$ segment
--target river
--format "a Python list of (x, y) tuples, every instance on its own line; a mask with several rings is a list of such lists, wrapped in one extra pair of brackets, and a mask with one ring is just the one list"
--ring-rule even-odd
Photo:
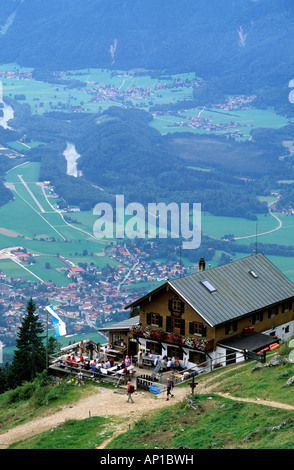
[(67, 175), (73, 176), (76, 177), (81, 176), (82, 172), (77, 169), (77, 161), (80, 156), (77, 152), (74, 144), (68, 143), (67, 141), (67, 146), (63, 154), (65, 157), (67, 161)]
[(0, 126), (4, 128), (4, 129), (8, 129), (12, 130), (12, 128), (8, 125), (8, 121), (14, 118), (14, 113), (13, 108), (2, 101), (0, 102), (3, 103), (4, 107), (2, 108), (0, 108), (0, 110), (2, 110), (4, 115), (0, 119)]

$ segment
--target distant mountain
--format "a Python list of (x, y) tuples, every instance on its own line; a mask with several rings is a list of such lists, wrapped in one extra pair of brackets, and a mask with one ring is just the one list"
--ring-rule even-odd
[(72, 69), (94, 67), (125, 69), (138, 68), (157, 69), (171, 71), (195, 71), (198, 76), (211, 81), (216, 79), (231, 92), (246, 92), (269, 86), (284, 86), (293, 78), (294, 22), (294, 4), (292, 0), (147, 0), (52, 0), (48, 1), (32, 0), (4, 0), (0, 6), (0, 59), (1, 63), (17, 62), (21, 65), (49, 69)]

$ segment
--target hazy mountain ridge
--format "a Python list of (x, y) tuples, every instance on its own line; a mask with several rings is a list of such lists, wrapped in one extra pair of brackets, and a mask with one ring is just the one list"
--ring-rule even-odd
[(250, 88), (265, 85), (285, 84), (292, 76), (294, 38), (292, 33), (294, 25), (293, 4), (290, 0), (240, 0), (236, 2), (225, 0), (200, 0), (196, 2), (171, 0), (167, 1), (119, 0), (105, 1), (89, 0), (82, 2), (75, 0), (52, 0), (43, 3), (37, 0), (15, 1), (9, 0), (0, 6), (1, 27), (12, 13), (16, 14), (5, 35), (1, 35), (0, 60), (5, 63), (15, 61), (24, 66), (55, 69), (94, 67), (113, 67), (123, 69), (138, 67), (153, 69), (180, 70), (192, 70), (202, 77), (211, 79), (217, 75), (233, 82), (241, 88)]

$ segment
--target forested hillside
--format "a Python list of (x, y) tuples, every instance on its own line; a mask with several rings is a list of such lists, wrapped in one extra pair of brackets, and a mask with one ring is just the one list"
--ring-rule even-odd
[[(220, 104), (225, 96), (237, 93), (257, 93), (254, 105), (263, 108), (270, 106), (286, 116), (294, 115), (294, 106), (288, 100), (288, 85), (293, 73), (294, 25), (294, 3), (290, 0), (213, 0), (209, 1), (171, 0), (111, 0), (51, 0), (47, 3), (36, 0), (8, 0), (0, 4), (0, 61), (34, 68), (32, 73), (34, 80), (48, 81), (51, 85), (83, 88), (86, 84), (75, 77), (69, 82), (54, 73), (59, 70), (105, 67), (114, 71), (136, 68), (137, 72), (148, 69), (158, 74), (190, 71), (202, 78), (200, 87), (196, 85), (189, 101), (180, 101), (172, 105), (181, 109)], [(28, 159), (41, 162), (41, 180), (51, 180), (57, 192), (70, 204), (77, 204), (83, 209), (91, 209), (97, 202), (113, 200), (115, 194), (124, 194), (126, 201), (147, 203), (153, 201), (202, 202), (202, 210), (215, 214), (256, 219), (256, 214), (267, 212), (267, 205), (258, 200), (257, 195), (268, 195), (278, 180), (294, 179), (293, 162), (282, 142), (293, 139), (293, 123), (281, 129), (251, 129), (249, 140), (241, 142), (227, 135), (179, 133), (171, 133), (164, 136), (152, 127), (152, 111), (171, 104), (151, 105), (149, 112), (135, 109), (133, 102), (129, 108), (114, 107), (96, 114), (76, 113), (72, 110), (34, 114), (31, 107), (9, 97), (4, 98), (14, 109), (13, 127), (16, 132), (11, 142), (25, 135), (30, 139), (42, 142), (44, 146), (25, 152)], [(83, 177), (75, 178), (66, 175), (66, 164), (63, 152), (68, 141), (73, 142), (80, 156), (79, 167)], [(2, 135), (0, 144), (8, 141), (8, 134)]]
[(198, 0), (194, 2), (187, 0), (110, 0), (83, 0), (51, 0), (47, 3), (36, 0), (7, 0), (0, 5), (1, 28), (0, 41), (0, 59), (2, 63), (17, 62), (21, 65), (54, 70), (93, 67), (114, 67), (118, 69), (128, 69), (136, 67), (174, 71), (194, 71), (199, 76), (210, 81), (217, 80), (222, 89), (226, 88), (231, 92), (247, 92), (266, 86), (286, 85), (293, 74), (293, 54), (294, 38), (292, 33), (294, 25), (293, 4), (292, 0), (239, 0), (235, 2), (226, 0)]

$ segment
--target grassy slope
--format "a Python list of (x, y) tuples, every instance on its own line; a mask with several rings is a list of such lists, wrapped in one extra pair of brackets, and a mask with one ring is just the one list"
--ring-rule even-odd
[[(285, 387), (285, 381), (294, 375), (294, 364), (289, 363), (275, 367), (265, 367), (258, 371), (252, 372), (255, 362), (235, 365), (198, 377), (198, 385), (192, 399), (196, 409), (191, 408), (186, 401), (142, 417), (127, 433), (121, 433), (108, 442), (113, 432), (114, 420), (110, 417), (104, 420), (97, 417), (84, 420), (67, 422), (56, 429), (15, 444), (13, 448), (47, 448), (95, 448), (104, 441), (107, 449), (177, 449), (181, 446), (187, 446), (192, 449), (249, 449), (294, 449), (293, 431), (294, 423), (294, 411), (293, 386)], [(12, 423), (16, 415), (22, 421), (28, 406), (24, 401), (21, 406), (5, 411), (2, 405), (1, 423)], [(92, 391), (74, 387), (74, 397), (70, 385), (67, 386), (68, 397), (63, 389), (64, 400), (77, 399), (77, 390), (83, 395)], [(277, 406), (265, 406), (260, 399), (292, 406), (292, 409), (284, 409)], [(287, 357), (289, 352), (284, 347), (278, 350)], [(59, 394), (58, 390), (49, 392), (51, 399)], [(228, 392), (235, 398), (229, 398), (218, 394)], [(238, 398), (253, 400), (255, 402), (239, 401)], [(5, 399), (4, 394), (0, 397), (3, 405)], [(60, 396), (55, 403), (60, 405)], [(280, 425), (280, 429), (269, 430)], [(43, 409), (34, 411), (39, 414)], [(244, 441), (252, 433), (252, 437)]]

